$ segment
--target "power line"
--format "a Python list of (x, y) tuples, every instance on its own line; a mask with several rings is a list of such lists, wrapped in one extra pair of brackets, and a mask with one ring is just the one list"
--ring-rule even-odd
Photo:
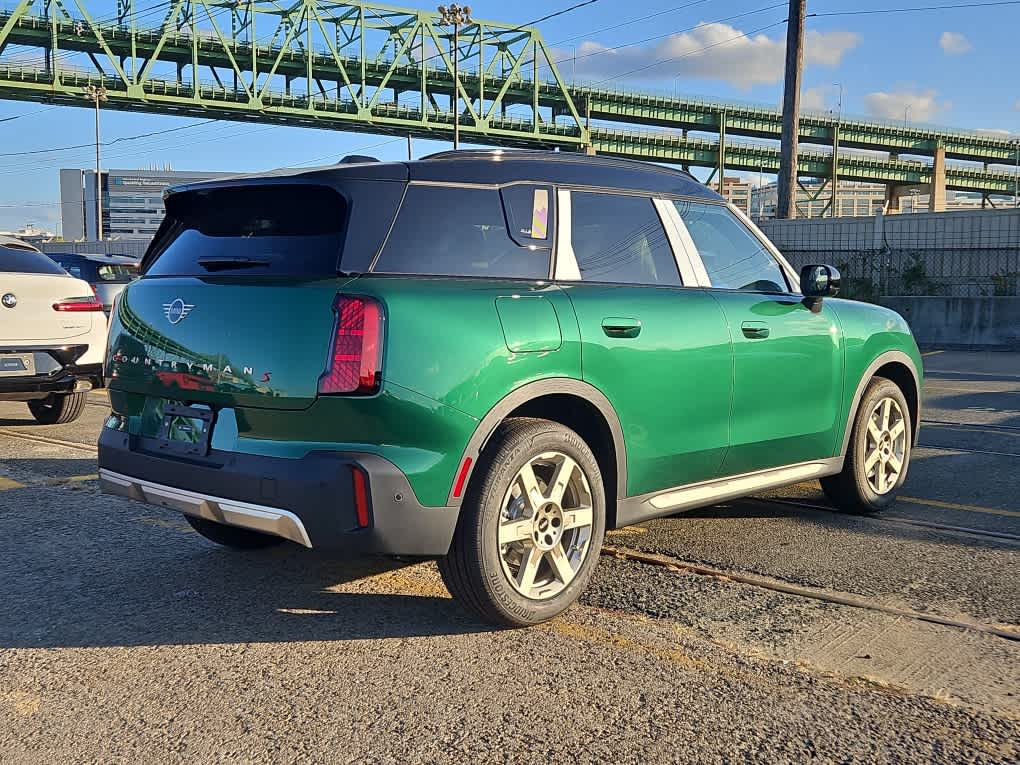
[[(119, 137), (110, 141), (102, 142), (100, 146), (110, 146), (122, 142), (135, 140), (193, 128), (218, 121), (214, 119), (207, 119), (199, 122), (147, 133)], [(94, 142), (83, 144), (45, 149), (31, 150), (18, 152), (0, 153), (0, 157), (33, 155), (78, 149), (95, 146)]]
[(561, 16), (578, 9), (598, 2), (598, 0), (584, 0), (584, 1), (563, 9), (541, 17), (529, 22), (522, 26), (533, 26), (544, 21)]
[(972, 9), (977, 8), (1020, 5), (1020, 0), (995, 0), (990, 2), (962, 3), (943, 5), (921, 6), (893, 8), (869, 9), (860, 9), (854, 10), (821, 12), (807, 14), (807, 17), (826, 17), (888, 14), (935, 11), (958, 9)]
[[(706, 22), (699, 22), (697, 25), (652, 36), (624, 44), (605, 48), (575, 57), (559, 59), (553, 64), (559, 64), (605, 54), (619, 50), (640, 45), (644, 43), (692, 31), (706, 25), (723, 23), (747, 16), (754, 15), (786, 6), (783, 2), (767, 6), (726, 17)], [(746, 34), (754, 34), (753, 33), (743, 33), (739, 36)]]
[(567, 38), (561, 39), (551, 45), (559, 45), (596, 34), (608, 31), (612, 31), (660, 16), (689, 8), (710, 1), (708, 0), (692, 0), (694, 1), (679, 6), (675, 6), (643, 16), (634, 18), (627, 21), (604, 27)]
[(650, 64), (623, 72), (608, 78), (591, 83), (592, 86), (612, 81), (632, 74), (650, 69), (665, 63), (679, 60), (740, 39), (747, 38), (758, 33), (787, 23), (788, 19), (784, 18), (775, 22), (757, 28), (748, 32), (744, 32), (706, 46), (688, 51), (679, 55), (656, 60)]

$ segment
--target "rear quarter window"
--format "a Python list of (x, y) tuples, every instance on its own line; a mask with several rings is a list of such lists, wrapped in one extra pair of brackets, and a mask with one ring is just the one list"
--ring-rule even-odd
[[(533, 279), (549, 278), (552, 233), (551, 206), (553, 195), (548, 187), (525, 185), (509, 187), (503, 190), (513, 207), (513, 213), (505, 213), (502, 192), (496, 188), (450, 187), (410, 184), (390, 234), (372, 271), (379, 273)], [(545, 202), (545, 210), (535, 209)], [(536, 189), (546, 191), (536, 195)]]
[(0, 247), (0, 272), (11, 273), (27, 273), (61, 275), (66, 274), (65, 270), (58, 264), (44, 254), (25, 250), (4, 247)]

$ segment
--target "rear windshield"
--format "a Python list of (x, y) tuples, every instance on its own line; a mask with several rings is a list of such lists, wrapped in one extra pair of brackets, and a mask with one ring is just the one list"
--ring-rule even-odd
[(44, 254), (31, 251), (0, 247), (0, 272), (13, 273), (30, 273), (59, 275), (66, 274), (63, 268)]
[(167, 220), (161, 228), (161, 239), (147, 257), (146, 276), (203, 276), (211, 274), (294, 275), (331, 275), (337, 272), (347, 212), (345, 200), (334, 190), (318, 186), (290, 184), (273, 184), (184, 192), (167, 199)]

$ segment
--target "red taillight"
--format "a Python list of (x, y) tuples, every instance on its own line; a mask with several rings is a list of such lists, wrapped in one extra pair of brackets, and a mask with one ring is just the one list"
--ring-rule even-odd
[(319, 378), (318, 389), (319, 394), (371, 394), (378, 390), (381, 380), (382, 338), (382, 312), (380, 304), (372, 298), (357, 296), (338, 295), (332, 307), (336, 315), (334, 332), (327, 369)]
[(62, 312), (80, 312), (103, 311), (103, 304), (97, 300), (95, 294), (91, 296), (68, 298), (52, 305), (53, 309)]
[(358, 467), (351, 466), (357, 526), (360, 528), (367, 528), (369, 525), (369, 513), (367, 483), (364, 471)]

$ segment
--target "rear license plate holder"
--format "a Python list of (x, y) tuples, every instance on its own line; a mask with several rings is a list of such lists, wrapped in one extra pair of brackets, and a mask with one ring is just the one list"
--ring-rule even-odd
[(34, 355), (30, 353), (0, 353), (0, 377), (9, 377), (30, 376), (35, 375)]
[(173, 404), (168, 404), (164, 407), (162, 421), (156, 447), (159, 451), (185, 456), (208, 456), (212, 430), (215, 419), (215, 412), (211, 409)]

